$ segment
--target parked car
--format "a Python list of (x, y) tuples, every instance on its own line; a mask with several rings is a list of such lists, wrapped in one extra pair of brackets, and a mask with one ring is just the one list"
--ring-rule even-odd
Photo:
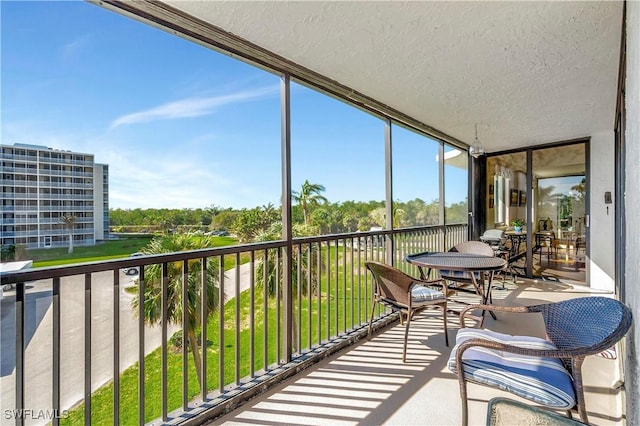
[[(20, 261), (4, 262), (0, 267), (0, 272), (9, 272), (30, 269), (32, 266), (33, 260), (28, 260), (26, 261)], [(9, 291), (15, 289), (15, 284), (5, 284), (0, 288), (4, 291)]]
[[(122, 270), (125, 274), (131, 276), (140, 274), (139, 273), (139, 268), (137, 267), (126, 267), (128, 268), (123, 268)], [(144, 254), (137, 252), (132, 254), (131, 253), (130, 257), (134, 257), (141, 256)]]
[(139, 270), (138, 267), (130, 267), (128, 268), (124, 268), (122, 269), (125, 274), (130, 276), (137, 275), (139, 274)]

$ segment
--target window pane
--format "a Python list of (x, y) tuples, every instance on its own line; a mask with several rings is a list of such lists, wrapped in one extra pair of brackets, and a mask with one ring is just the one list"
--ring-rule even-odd
[[(108, 200), (110, 209), (192, 209), (214, 207), (239, 209), (270, 205), (279, 211), (281, 196), (280, 109), (280, 80), (277, 76), (166, 32), (84, 2), (12, 2), (3, 5), (2, 26), (3, 35), (2, 98), (2, 141), (42, 145), (58, 150), (85, 153), (95, 156), (95, 162), (109, 165)], [(160, 214), (148, 220), (159, 223), (168, 219)], [(185, 224), (180, 220), (171, 219), (175, 227)]]
[(445, 144), (444, 150), (445, 166), (444, 174), (445, 188), (445, 224), (451, 224), (468, 223), (468, 206), (467, 202), (468, 196), (468, 156), (466, 152), (447, 145)]
[(526, 198), (526, 152), (519, 152), (487, 157), (487, 204), (486, 229), (512, 226), (514, 220), (520, 220), (526, 223), (527, 219)]
[(392, 126), (393, 189), (395, 220), (395, 227), (406, 227), (424, 225), (435, 225), (439, 223), (439, 168), (437, 159), (438, 155), (439, 143), (424, 136), (397, 125)]
[(384, 225), (385, 187), (384, 162), (384, 121), (326, 95), (293, 82), (291, 88), (291, 117), (292, 161), (293, 214), (294, 234), (325, 234), (366, 230)]

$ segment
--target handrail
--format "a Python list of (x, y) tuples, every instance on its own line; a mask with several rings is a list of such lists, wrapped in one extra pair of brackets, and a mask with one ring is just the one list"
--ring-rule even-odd
[[(0, 277), (2, 284), (7, 284), (88, 273), (102, 272), (107, 270), (122, 269), (130, 267), (151, 265), (161, 262), (174, 262), (198, 258), (224, 255), (282, 247), (286, 247), (286, 241), (281, 240), (267, 242), (247, 243), (234, 246), (229, 246), (164, 254), (139, 256), (132, 258), (91, 262), (71, 265), (35, 268), (29, 270), (5, 272), (0, 271)], [(308, 237), (296, 237), (291, 240), (295, 244), (306, 244), (362, 237), (407, 234), (406, 233), (428, 229), (444, 231), (447, 227), (461, 226), (466, 228), (466, 224), (452, 224), (450, 225), (437, 225), (425, 227), (419, 226), (389, 230), (369, 231), (356, 232)]]

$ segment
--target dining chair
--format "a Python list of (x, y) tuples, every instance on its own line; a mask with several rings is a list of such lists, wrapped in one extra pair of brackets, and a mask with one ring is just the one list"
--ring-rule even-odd
[[(485, 273), (481, 272), (473, 272), (449, 270), (439, 270), (440, 277), (448, 282), (448, 289), (451, 290), (475, 294), (482, 296), (485, 292)], [(462, 253), (489, 256), (496, 256), (496, 253), (490, 245), (481, 241), (472, 241), (460, 242), (449, 250)], [(462, 304), (467, 305), (470, 303), (456, 297), (456, 302)], [(490, 291), (488, 297), (489, 303), (492, 303), (492, 295)], [(489, 313), (496, 320), (495, 314), (489, 310)], [(483, 318), (485, 312), (483, 310)]]
[[(439, 270), (440, 277), (452, 283), (450, 289), (465, 291), (479, 294), (483, 294), (484, 290), (484, 277), (482, 273), (478, 272), (474, 272), (447, 270)], [(497, 254), (490, 245), (484, 242), (478, 241), (465, 241), (454, 246), (450, 251), (456, 251), (462, 253), (490, 256), (494, 256)], [(473, 286), (471, 291), (465, 287)]]
[(539, 252), (539, 263), (542, 263), (542, 259), (543, 255), (546, 255), (547, 261), (547, 266), (551, 261), (551, 255), (557, 256), (558, 247), (560, 242), (556, 237), (555, 231), (544, 231), (546, 232), (536, 234), (536, 245)]
[[(571, 299), (566, 301), (528, 306), (507, 306), (481, 305), (471, 306), (461, 312), (460, 321), (461, 326), (456, 338), (456, 343), (449, 357), (448, 368), (458, 376), (462, 406), (462, 425), (466, 426), (468, 418), (467, 382), (498, 388), (547, 407), (565, 410), (570, 418), (572, 409), (576, 409), (582, 422), (588, 423), (581, 367), (586, 356), (601, 354), (616, 344), (629, 330), (632, 320), (631, 309), (615, 299), (591, 296)], [(465, 328), (465, 315), (474, 308), (514, 314), (541, 313), (547, 337), (514, 336), (485, 329)], [(526, 321), (526, 318), (513, 318), (514, 321)]]
[(586, 239), (584, 235), (577, 235), (575, 239), (574, 246), (575, 254), (577, 257), (579, 250), (587, 251), (586, 250)]
[(485, 243), (491, 246), (497, 256), (500, 256), (505, 250), (506, 239), (504, 231), (499, 229), (487, 229), (480, 238), (480, 241)]
[[(376, 304), (381, 304), (399, 312), (401, 324), (406, 320), (402, 361), (406, 362), (407, 339), (412, 316), (428, 307), (438, 307), (442, 309), (443, 315), (444, 334), (446, 346), (449, 346), (447, 327), (447, 286), (443, 280), (423, 280), (415, 278), (392, 266), (383, 263), (372, 261), (365, 262), (366, 267), (371, 273), (374, 279), (373, 301), (368, 333), (371, 337)], [(441, 287), (438, 290), (432, 287)]]

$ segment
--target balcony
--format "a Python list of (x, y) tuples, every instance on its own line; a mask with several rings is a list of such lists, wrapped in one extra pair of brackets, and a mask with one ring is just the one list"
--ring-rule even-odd
[[(16, 348), (11, 373), (3, 376), (3, 404), (20, 409), (50, 407), (58, 411), (80, 402), (72, 417), (86, 423), (200, 422), (221, 414), (284, 377), (291, 381), (223, 419), (241, 423), (265, 423), (265, 417), (291, 422), (348, 423), (457, 423), (459, 404), (456, 383), (445, 367), (438, 328), (428, 315), (417, 323), (410, 353), (418, 360), (414, 370), (393, 361), (399, 331), (385, 311), (378, 311), (380, 334), (370, 341), (362, 340), (370, 287), (361, 264), (363, 259), (381, 259), (401, 265), (404, 253), (445, 249), (468, 236), (465, 226), (398, 230), (380, 232), (290, 240), (198, 252), (189, 252), (4, 275), (2, 283), (17, 286), (6, 293), (4, 303), (15, 303), (16, 334), (2, 334)], [(487, 180), (493, 173), (486, 158), (526, 154), (522, 186), (518, 186), (518, 208), (532, 213), (535, 151), (579, 141), (587, 145), (584, 170), (560, 165), (564, 173), (588, 175), (583, 223), (590, 228), (585, 270), (590, 289), (601, 288), (638, 310), (639, 255), (637, 212), (640, 208), (637, 186), (638, 156), (637, 96), (639, 11), (637, 2), (533, 2), (525, 4), (444, 2), (411, 2), (398, 6), (377, 2), (362, 4), (339, 2), (300, 6), (283, 2), (260, 4), (181, 2), (120, 2), (108, 0), (99, 5), (270, 71), (281, 83), (282, 188), (291, 195), (291, 133), (291, 83), (304, 85), (377, 117), (384, 131), (386, 203), (390, 214), (393, 198), (390, 148), (403, 127), (439, 142), (439, 154), (452, 147), (464, 153), (479, 131), (488, 157), (463, 157), (469, 163), (469, 235), (476, 237), (487, 224), (486, 206), (491, 204)], [(592, 357), (586, 367), (588, 410), (594, 424), (640, 423), (637, 369), (638, 338), (636, 330), (623, 354), (626, 407), (619, 401), (617, 363)], [(189, 272), (214, 265), (220, 297), (212, 317), (207, 309), (198, 309), (196, 322), (204, 323), (200, 348), (189, 354), (186, 337), (176, 355), (169, 346), (168, 279), (181, 276), (189, 283)], [(588, 294), (589, 288), (523, 280), (514, 288), (493, 293), (499, 303), (527, 303)], [(132, 280), (119, 271), (131, 267), (140, 268), (138, 292), (156, 286), (155, 299), (163, 301), (158, 327), (148, 327), (134, 315), (143, 315), (144, 302), (138, 310), (129, 308), (132, 294), (122, 291)], [(484, 423), (488, 390), (471, 387), (471, 422)], [(446, 202), (443, 161), (407, 171), (439, 168), (440, 203)], [(325, 389), (353, 396), (349, 411), (337, 399), (323, 399)], [(249, 292), (231, 300), (223, 295), (237, 294), (248, 263)], [(190, 357), (197, 352), (203, 359), (200, 384)], [(382, 395), (356, 393), (384, 381)], [(204, 300), (208, 282), (200, 276), (194, 283)], [(273, 299), (261, 292), (260, 280), (272, 283)], [(168, 369), (171, 356), (181, 357), (178, 370)], [(537, 216), (528, 217), (530, 246)], [(317, 286), (319, 290), (298, 291), (297, 282)], [(44, 363), (35, 358), (35, 347), (45, 347)], [(241, 347), (238, 332), (250, 335), (250, 344)], [(335, 121), (325, 115), (315, 133)], [(413, 190), (436, 181), (415, 179)], [(107, 403), (94, 393), (105, 384)], [(511, 326), (501, 317), (489, 326)], [(295, 371), (308, 366), (302, 376), (288, 377)], [(124, 416), (128, 407), (136, 407), (133, 418)], [(129, 368), (129, 383), (118, 373)], [(347, 371), (347, 385), (337, 379)], [(260, 265), (275, 265), (265, 274)], [(186, 329), (184, 317), (176, 327)], [(84, 366), (78, 377), (70, 373)], [(154, 362), (144, 360), (153, 351)], [(315, 268), (303, 261), (312, 258)], [(100, 416), (105, 405), (107, 420)], [(367, 369), (365, 359), (376, 367)], [(162, 271), (152, 279), (153, 269)]]
[[(402, 259), (411, 252), (445, 250), (444, 243), (465, 241), (466, 225), (455, 225), (294, 239), (288, 279), (285, 242), (272, 242), (132, 258), (124, 260), (3, 274), (2, 285), (17, 286), (3, 296), (3, 353), (2, 391), (2, 404), (19, 409), (47, 409), (67, 415), (69, 408), (72, 418), (96, 423), (199, 422), (220, 416), (252, 397), (261, 395), (224, 418), (230, 422), (251, 423), (268, 414), (269, 421), (300, 424), (311, 418), (320, 423), (408, 424), (418, 417), (428, 424), (457, 424), (460, 416), (457, 378), (444, 367), (450, 350), (444, 346), (440, 318), (428, 311), (412, 324), (407, 364), (400, 362), (402, 334), (396, 315), (378, 309), (376, 327), (380, 334), (368, 341), (366, 325), (371, 306), (371, 278), (362, 266), (365, 260), (392, 260), (407, 272), (417, 273)], [(620, 424), (622, 417), (615, 362), (594, 357), (585, 364), (588, 410), (594, 424)], [(493, 296), (498, 304), (529, 304), (590, 295), (590, 290), (585, 287), (518, 279), (517, 284), (507, 281), (507, 290), (493, 290)], [(196, 328), (207, 345), (198, 347), (200, 374), (195, 368), (186, 332), (182, 338), (170, 338), (178, 329), (189, 330), (188, 318), (178, 313), (187, 291), (195, 296), (194, 319), (206, 326)], [(541, 323), (520, 324), (501, 316), (486, 325), (496, 331), (540, 334)], [(487, 401), (494, 393), (471, 386), (471, 424), (484, 422)], [(154, 301), (159, 301), (157, 316), (152, 325), (139, 320)], [(147, 295), (145, 304), (130, 304), (138, 292)], [(140, 276), (123, 275), (123, 268), (139, 267)], [(212, 309), (202, 307), (203, 291), (208, 301), (213, 288)], [(456, 319), (450, 319), (450, 341), (455, 334)], [(206, 269), (208, 280), (201, 279), (201, 270)], [(471, 295), (466, 301), (479, 301)]]
[[(451, 347), (446, 347), (442, 336), (441, 313), (436, 310), (421, 314), (411, 325), (407, 363), (400, 362), (404, 329), (397, 321), (369, 340), (364, 338), (348, 348), (331, 356), (228, 414), (216, 419), (212, 424), (346, 424), (404, 425), (417, 424), (440, 425), (459, 425), (461, 413), (457, 376), (450, 372), (446, 366)], [(622, 396), (616, 362), (596, 356), (587, 357), (584, 366), (587, 407), (590, 422), (595, 425), (623, 425)], [(587, 288), (523, 279), (516, 285), (507, 284), (507, 290), (494, 290), (494, 302), (499, 305), (524, 305), (559, 301), (592, 294)], [(483, 386), (471, 385), (469, 389), (469, 425), (486, 425), (488, 401), (495, 397), (504, 397), (530, 403), (511, 394)], [(497, 321), (487, 317), (485, 326), (492, 330), (505, 333), (545, 336), (541, 322), (523, 324), (511, 321), (507, 315), (500, 315)], [(451, 337), (457, 332), (457, 321), (453, 319), (452, 324)]]

